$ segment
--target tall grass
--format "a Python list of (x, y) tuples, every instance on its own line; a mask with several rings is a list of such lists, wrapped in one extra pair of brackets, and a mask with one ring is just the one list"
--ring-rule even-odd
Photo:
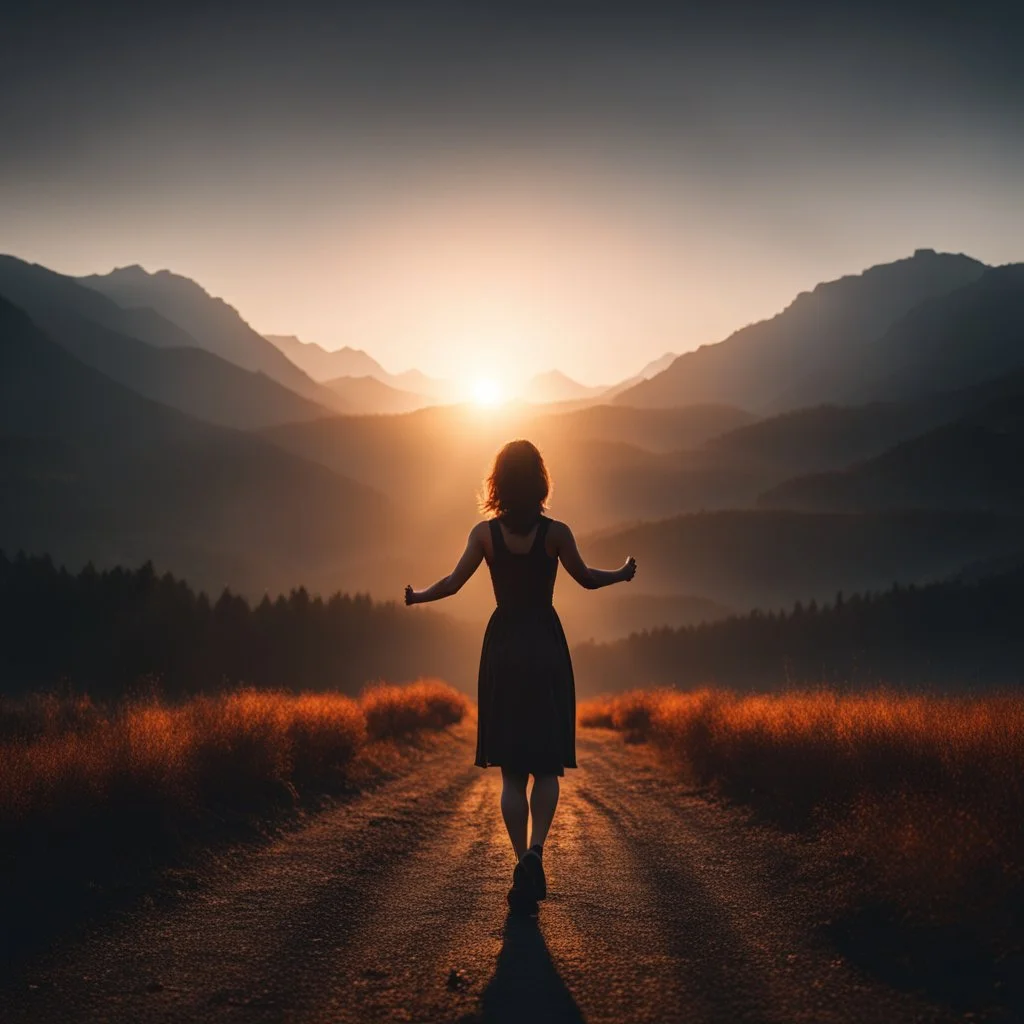
[(177, 804), (184, 810), (211, 807), (242, 809), (265, 801), (269, 793), (297, 795), (302, 788), (329, 791), (343, 784), (357, 754), (372, 740), (400, 739), (424, 730), (437, 730), (462, 720), (469, 705), (465, 697), (438, 681), (422, 681), (406, 686), (374, 685), (359, 700), (332, 693), (292, 694), (251, 689), (169, 705), (152, 700), (130, 702), (103, 710), (84, 697), (62, 700), (48, 696), (0, 705), (0, 832), (21, 829), (34, 820), (68, 821), (101, 806), (108, 814), (115, 803)]
[(795, 830), (813, 830), (833, 844), (833, 850), (854, 855), (865, 865), (874, 890), (905, 909), (935, 919), (962, 919), (975, 911), (990, 915), (1020, 904), (1024, 874), (1024, 696), (963, 697), (906, 696), (885, 692), (840, 695), (828, 692), (803, 692), (741, 697), (718, 689), (686, 693), (655, 689), (587, 702), (581, 706), (580, 724), (618, 729), (634, 740), (651, 740), (667, 753), (690, 778)]
[(85, 698), (34, 697), (16, 703), (0, 701), (0, 866), (3, 870), (0, 895), (9, 908), (8, 928), (0, 928), (5, 946), (22, 941), (15, 928), (28, 926), (25, 918), (74, 917), (75, 888), (115, 882), (121, 874), (138, 877), (150, 866), (170, 862), (187, 847), (214, 842), (233, 831), (259, 829), (305, 799), (350, 789), (365, 756), (391, 740), (401, 747), (416, 734), (458, 723), (470, 709), (468, 699), (441, 682), (425, 680), (406, 686), (375, 685), (358, 700), (332, 693), (293, 694), (250, 689), (169, 705), (150, 698), (102, 709)]

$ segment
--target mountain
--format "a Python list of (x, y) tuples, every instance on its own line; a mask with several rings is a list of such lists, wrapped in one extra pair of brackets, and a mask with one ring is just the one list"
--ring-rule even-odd
[(739, 427), (709, 440), (703, 450), (709, 463), (764, 468), (775, 474), (842, 468), (855, 461), (873, 456), (942, 422), (955, 407), (951, 404), (878, 402), (855, 406), (824, 405), (795, 410)]
[(1024, 263), (992, 268), (965, 286), (923, 302), (895, 322), (877, 341), (846, 364), (803, 384), (793, 396), (828, 393), (841, 401), (863, 401), (867, 396), (903, 400), (961, 388), (988, 380), (1015, 369), (1024, 369)]
[[(458, 389), (453, 382), (430, 377), (415, 369), (398, 374), (388, 373), (374, 358), (364, 351), (347, 346), (338, 350), (328, 350), (315, 343), (305, 342), (294, 335), (266, 335), (265, 337), (315, 380), (323, 383), (353, 405), (348, 411), (354, 414), (387, 413), (412, 410), (441, 402), (452, 402), (458, 399)], [(387, 387), (387, 391), (365, 384), (352, 384), (353, 380), (374, 379)]]
[(1024, 511), (1024, 373), (1014, 377), (1022, 389), (1015, 395), (1006, 395), (953, 422), (948, 423), (902, 443), (876, 457), (860, 462), (842, 471), (801, 476), (778, 485), (760, 497), (761, 506), (816, 510), (864, 511), (890, 508), (1001, 509)]
[(328, 350), (314, 342), (305, 342), (294, 335), (268, 335), (263, 336), (315, 381), (326, 382), (343, 377), (373, 377), (382, 381), (389, 376), (382, 366), (365, 351), (347, 346), (337, 350)]
[[(338, 398), (333, 392), (312, 380), (277, 348), (250, 327), (235, 309), (221, 299), (213, 297), (194, 281), (166, 270), (150, 273), (137, 265), (116, 269), (105, 275), (91, 275), (77, 279), (80, 283), (106, 296), (125, 309), (149, 308), (190, 335), (195, 344), (244, 369), (261, 372), (297, 394), (328, 407), (343, 411)], [(153, 344), (160, 344), (155, 339), (142, 337)]]
[(640, 631), (663, 628), (676, 628), (723, 620), (735, 613), (734, 609), (699, 596), (686, 594), (650, 595), (642, 593), (616, 592), (627, 588), (613, 588), (598, 602), (588, 601), (588, 592), (582, 592), (578, 595), (563, 589), (558, 598), (558, 612), (566, 632), (577, 644), (588, 638), (600, 637), (605, 641), (621, 638)]
[(535, 421), (543, 434), (564, 439), (584, 439), (624, 443), (655, 452), (666, 453), (695, 448), (718, 436), (754, 422), (757, 417), (735, 406), (704, 404), (677, 408), (640, 408), (612, 405), (599, 405), (562, 413), (544, 415), (544, 410), (533, 410)]
[(868, 269), (861, 274), (818, 285), (813, 291), (801, 293), (785, 310), (770, 319), (744, 327), (725, 340), (679, 356), (664, 371), (616, 396), (616, 403), (646, 407), (672, 407), (704, 402), (728, 403), (759, 412), (780, 411), (827, 401), (829, 396), (809, 392), (805, 382), (851, 364), (874, 344), (895, 322), (923, 302), (973, 283), (986, 271), (985, 265), (964, 255), (918, 250), (912, 257)]
[(464, 400), (459, 387), (454, 381), (431, 377), (416, 369), (412, 369), (398, 374), (390, 374), (383, 382), (401, 391), (422, 395), (431, 399), (436, 403), (449, 404)]
[(417, 517), (424, 520), (435, 515), (461, 532), (462, 526), (451, 514), (454, 506), (472, 512), (472, 502), (457, 497), (475, 493), (494, 453), (511, 436), (528, 436), (542, 448), (554, 478), (554, 498), (559, 515), (580, 517), (585, 523), (607, 525), (623, 515), (636, 519), (644, 514), (645, 487), (633, 489), (632, 475), (646, 475), (655, 489), (679, 463), (677, 448), (693, 447), (751, 419), (748, 413), (724, 406), (666, 410), (605, 406), (555, 414), (525, 404), (484, 412), (469, 406), (434, 407), (397, 417), (354, 416), (286, 425), (264, 431), (263, 436), (289, 451), (321, 463), (335, 471), (361, 481), (401, 501), (410, 493), (422, 495)]
[(351, 377), (347, 376), (325, 382), (327, 386), (337, 393), (344, 403), (349, 415), (386, 414), (407, 413), (432, 404), (422, 396), (391, 387), (373, 376)]
[[(0, 257), (0, 293), (30, 314), (51, 337), (83, 362), (140, 394), (215, 424), (246, 430), (329, 415), (332, 410), (297, 395), (263, 374), (244, 370), (198, 347), (187, 333), (151, 309), (124, 310), (108, 298), (78, 283), (75, 279), (11, 257)], [(176, 347), (155, 347), (138, 336), (158, 338), (158, 344)]]
[[(571, 522), (577, 531), (605, 528), (651, 514), (671, 514), (687, 507), (690, 491), (675, 475), (678, 455), (670, 448), (699, 442), (751, 418), (740, 410), (717, 407), (688, 410), (652, 410), (605, 406), (556, 415), (524, 404), (483, 411), (473, 406), (436, 406), (397, 416), (347, 416), (268, 429), (260, 435), (287, 450), (385, 494), (406, 516), (386, 559), (377, 559), (369, 584), (375, 594), (399, 593), (409, 578), (438, 577), (451, 569), (448, 552), (457, 553), (478, 516), (475, 497), (496, 450), (511, 437), (528, 436), (541, 447), (553, 477), (552, 514)], [(467, 617), (485, 618), (492, 608), (485, 574), (451, 605), (467, 609)], [(580, 622), (593, 618), (595, 631), (601, 627), (592, 595), (580, 594), (590, 605), (580, 609)], [(679, 608), (660, 612), (648, 625), (677, 620)], [(764, 487), (783, 478), (779, 475), (751, 491), (751, 502)], [(564, 586), (563, 606), (573, 602), (572, 587)]]
[(137, 564), (147, 560), (187, 573), (215, 591), (227, 583), (255, 594), (330, 574), (342, 582), (349, 565), (378, 549), (389, 531), (390, 505), (379, 493), (272, 446), (256, 436), (214, 427), (142, 397), (80, 362), (41, 332), (23, 311), (0, 298), (0, 549), (45, 551), (59, 561)]
[(1024, 658), (1024, 569), (1020, 552), (1016, 556), (976, 566), (979, 576), (957, 575), (921, 586), (891, 586), (867, 593), (844, 593), (815, 606), (803, 602), (767, 616), (762, 609), (698, 628), (633, 636), (612, 644), (580, 644), (572, 650), (578, 692), (615, 693), (638, 687), (668, 686), (678, 688), (722, 686), (734, 691), (764, 692), (830, 686), (845, 691), (877, 688), (881, 679), (888, 688), (963, 696), (996, 689), (1005, 693), (1019, 691), (1021, 662)]
[(678, 353), (668, 352), (645, 365), (636, 376), (641, 379), (648, 379), (666, 370), (678, 357)]
[(522, 388), (522, 397), (525, 401), (535, 404), (543, 404), (595, 398), (608, 390), (606, 386), (592, 387), (582, 385), (557, 369), (533, 376)]
[[(636, 374), (609, 387), (599, 390), (593, 397), (585, 401), (586, 405), (610, 403), (614, 398), (645, 380), (661, 372), (668, 367), (677, 356), (675, 353), (667, 352), (662, 356), (648, 363)], [(562, 411), (572, 411), (572, 408), (580, 408), (584, 407), (584, 401), (578, 401), (571, 407)]]
[(581, 538), (580, 549), (590, 563), (605, 566), (619, 565), (630, 553), (637, 559), (647, 593), (670, 595), (678, 592), (682, 583), (690, 592), (738, 609), (783, 607), (797, 600), (831, 600), (838, 591), (887, 589), (895, 581), (915, 583), (948, 577), (967, 563), (1020, 551), (1024, 514), (981, 511), (892, 511), (842, 514), (763, 509), (698, 513), (608, 530)]

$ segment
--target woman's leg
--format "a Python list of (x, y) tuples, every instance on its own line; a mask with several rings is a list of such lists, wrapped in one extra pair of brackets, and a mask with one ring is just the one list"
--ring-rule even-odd
[(535, 777), (530, 797), (530, 807), (532, 819), (530, 846), (543, 845), (553, 820), (559, 797), (559, 778), (555, 775), (541, 775)]
[(528, 777), (502, 768), (502, 777), (501, 810), (505, 824), (517, 858), (521, 858), (527, 849), (527, 828), (529, 808), (526, 792)]

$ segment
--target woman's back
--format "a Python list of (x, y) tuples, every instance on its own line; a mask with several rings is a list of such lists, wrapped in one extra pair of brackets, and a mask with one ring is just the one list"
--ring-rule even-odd
[(519, 610), (551, 608), (558, 563), (558, 559), (548, 554), (546, 547), (546, 538), (551, 519), (541, 515), (533, 532), (533, 539), (528, 549), (521, 553), (509, 549), (499, 517), (489, 520), (492, 552), (488, 562), (496, 603), (500, 609)]

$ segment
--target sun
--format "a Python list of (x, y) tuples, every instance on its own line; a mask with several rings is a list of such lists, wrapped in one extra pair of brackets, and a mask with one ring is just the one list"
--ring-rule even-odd
[(471, 382), (470, 391), (473, 401), (478, 405), (484, 407), (494, 407), (500, 404), (504, 398), (501, 386), (498, 381), (490, 377), (478, 377)]

